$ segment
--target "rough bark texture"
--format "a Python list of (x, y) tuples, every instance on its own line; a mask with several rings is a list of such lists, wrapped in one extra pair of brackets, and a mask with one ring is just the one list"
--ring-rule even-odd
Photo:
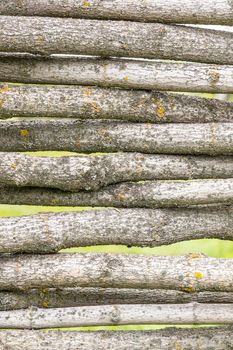
[(124, 209), (118, 210), (114, 209), (93, 211), (86, 211), (74, 213), (43, 213), (32, 216), (0, 218), (0, 252), (4, 253), (37, 252), (35, 253), (56, 252), (63, 248), (83, 246), (106, 245), (118, 244), (130, 246), (147, 246), (151, 247), (174, 243), (187, 240), (206, 238), (213, 238), (233, 240), (233, 207), (210, 207), (203, 208), (150, 210), (151, 209)]
[[(233, 87), (232, 79), (233, 75), (233, 67), (231, 66), (191, 63), (174, 63), (155, 61), (116, 59), (104, 59), (73, 57), (36, 57), (32, 55), (0, 55), (0, 72), (1, 80), (7, 82), (54, 84), (95, 85), (93, 86), (114, 87), (156, 90), (210, 92), (233, 92)], [(56, 109), (61, 114), (73, 95), (74, 88), (62, 87), (62, 91), (69, 91), (70, 95), (66, 92), (65, 99), (61, 96), (59, 101), (60, 87), (33, 87), (20, 87), (20, 86), (11, 91), (3, 87), (5, 106), (7, 99), (14, 93), (22, 91), (34, 91), (35, 94), (36, 89), (42, 89), (49, 94), (51, 104), (51, 97), (50, 90), (56, 91), (56, 100), (60, 107)], [(186, 97), (187, 107), (181, 101), (182, 97), (166, 96), (153, 92), (151, 97), (156, 99), (151, 101), (149, 96), (149, 105), (156, 106), (156, 102), (165, 103), (169, 105), (164, 109), (172, 110), (172, 98), (176, 100), (173, 103), (175, 107), (179, 100), (181, 104), (181, 110), (174, 108), (175, 117), (178, 112), (185, 116), (187, 108), (190, 114), (190, 108), (194, 109), (194, 99)], [(81, 90), (77, 87), (82, 99), (85, 97), (85, 102), (97, 102), (95, 99), (100, 95), (105, 98), (104, 90), (100, 91), (95, 88)], [(116, 98), (120, 94), (124, 94), (122, 102), (117, 104), (117, 113), (121, 112), (123, 102), (127, 112), (129, 107), (124, 102), (127, 96), (136, 96), (136, 92), (116, 92), (111, 91), (111, 95), (108, 96), (109, 99)], [(141, 100), (132, 102), (135, 109), (141, 108), (140, 115), (140, 119), (147, 109), (145, 103), (148, 99), (148, 93), (140, 92), (139, 95), (144, 94)], [(206, 111), (201, 112), (199, 109), (201, 101), (197, 102), (198, 117), (204, 119), (208, 117), (211, 121), (218, 112), (213, 105), (214, 116), (210, 117), (207, 105), (201, 103)], [(106, 107), (98, 100), (97, 105), (101, 110), (99, 114), (92, 104), (92, 114), (98, 115), (103, 113)], [(80, 107), (80, 97), (77, 102), (72, 101), (73, 109), (78, 102)], [(153, 119), (157, 117), (153, 107)], [(91, 106), (86, 106), (85, 111), (90, 110)], [(32, 104), (32, 114), (36, 107)], [(111, 105), (111, 113), (115, 107)], [(203, 117), (203, 115), (208, 111), (208, 115)], [(52, 107), (48, 110), (51, 111)]]
[(23, 350), (33, 350), (37, 349), (42, 350), (56, 350), (60, 348), (64, 350), (101, 350), (105, 349), (114, 350), (144, 350), (166, 350), (170, 349), (209, 350), (230, 350), (233, 346), (233, 330), (231, 326), (219, 327), (188, 329), (176, 329), (170, 328), (162, 330), (152, 331), (108, 331), (86, 332), (39, 331), (25, 330), (22, 331), (18, 330), (12, 331), (8, 330), (4, 331), (0, 331), (0, 350)]
[(4, 186), (0, 187), (0, 204), (17, 204), (51, 206), (72, 206), (95, 207), (144, 208), (158, 208), (183, 207), (195, 205), (218, 204), (233, 204), (233, 178), (230, 179), (214, 179), (200, 180), (154, 181), (142, 182), (136, 183), (128, 182), (120, 184), (107, 186), (106, 188), (96, 191), (65, 192), (60, 190), (39, 188)]
[(188, 304), (150, 304), (146, 305), (142, 304), (132, 305), (108, 305), (67, 308), (45, 309), (31, 308), (23, 310), (4, 311), (0, 312), (0, 329), (35, 329), (58, 328), (62, 328), (96, 326), (125, 325), (151, 324), (188, 325), (209, 324), (207, 325), (224, 324), (233, 324), (233, 304), (208, 304), (190, 303)]
[(108, 185), (128, 181), (138, 181), (164, 179), (164, 180), (175, 179), (233, 178), (233, 157), (216, 157), (157, 155), (152, 155), (136, 153), (126, 153), (95, 156), (38, 157), (15, 153), (8, 153), (0, 152), (0, 184), (4, 185), (57, 188), (63, 190), (73, 191), (86, 190), (97, 190)]
[(169, 124), (131, 123), (101, 120), (91, 120), (87, 121), (58, 119), (60, 120), (6, 121), (0, 121), (0, 151), (7, 151), (11, 152), (24, 151), (70, 151), (82, 153), (109, 152), (133, 152), (152, 153), (175, 154), (189, 154), (193, 155), (197, 154), (218, 155), (233, 155), (233, 123), (215, 123), (193, 124)]
[(13, 290), (20, 289), (24, 291), (35, 288), (52, 288), (85, 287), (159, 289), (168, 289), (184, 291), (189, 293), (197, 291), (233, 292), (233, 259), (221, 259), (209, 258), (199, 254), (193, 254), (183, 257), (149, 256), (141, 255), (122, 255), (90, 253), (85, 254), (75, 253), (62, 254), (38, 255), (1, 256), (0, 283), (1, 290)]
[(143, 23), (127, 21), (106, 21), (65, 18), (37, 17), (28, 17), (0, 16), (0, 52), (29, 53), (46, 55), (55, 54), (73, 54), (84, 55), (124, 57), (156, 58), (200, 62), (226, 64), (233, 64), (233, 40), (232, 33), (221, 31), (155, 23)]
[(225, 304), (233, 303), (233, 292), (204, 292), (190, 293), (178, 291), (157, 289), (157, 290), (140, 289), (108, 288), (76, 288), (54, 289), (40, 288), (42, 289), (35, 289), (24, 292), (19, 291), (11, 292), (0, 292), (0, 311), (23, 309), (31, 307), (50, 308), (86, 306), (91, 305), (102, 305), (125, 304), (178, 304), (194, 302), (205, 303), (220, 303)]
[(45, 0), (28, 0), (21, 2), (14, 0), (0, 2), (0, 14), (3, 15), (50, 16), (83, 18), (125, 20), (145, 21), (150, 22), (181, 23), (218, 24), (233, 25), (233, 5), (231, 1), (223, 0), (194, 0), (183, 1), (181, 0), (173, 0), (168, 2), (164, 0), (148, 0), (145, 2), (138, 0), (113, 0), (115, 1), (104, 0), (100, 1), (96, 0), (83, 1), (85, 0), (61, 0), (57, 1), (53, 0), (49, 2)]
[[(47, 117), (93, 119), (112, 119), (158, 123), (175, 122), (181, 123), (194, 122), (229, 122), (233, 121), (233, 103), (225, 102), (215, 99), (195, 97), (186, 95), (143, 91), (127, 90), (103, 88), (79, 86), (54, 86), (38, 85), (2, 84), (0, 87), (0, 118), (3, 119), (13, 117), (28, 117), (32, 118), (43, 117)], [(232, 81), (230, 73), (225, 76)], [(12, 79), (12, 75), (8, 74), (8, 78)], [(0, 64), (0, 71), (4, 69)]]

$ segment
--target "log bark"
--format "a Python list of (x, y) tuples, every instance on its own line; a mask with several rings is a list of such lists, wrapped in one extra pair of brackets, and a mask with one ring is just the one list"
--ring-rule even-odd
[(0, 184), (23, 187), (42, 187), (55, 188), (67, 191), (92, 190), (98, 190), (108, 185), (129, 181), (139, 181), (163, 179), (166, 180), (173, 179), (190, 179), (225, 178), (229, 178), (233, 177), (233, 157), (216, 157), (156, 155), (129, 153), (94, 156), (38, 157), (15, 153), (8, 153), (0, 152)]
[(188, 154), (195, 155), (199, 154), (216, 155), (233, 155), (233, 123), (215, 123), (193, 124), (165, 124), (161, 125), (146, 123), (130, 123), (114, 121), (98, 120), (91, 120), (87, 121), (58, 119), (60, 120), (42, 120), (0, 121), (0, 151), (14, 152), (21, 151), (68, 151), (82, 153), (109, 152), (132, 152), (174, 154)]
[[(58, 118), (102, 119), (110, 119), (159, 123), (180, 123), (197, 122), (201, 123), (208, 122), (232, 122), (233, 103), (225, 102), (215, 99), (197, 97), (178, 94), (164, 93), (156, 92), (115, 89), (81, 86), (54, 86), (22, 84), (2, 84), (0, 87), (0, 119), (28, 117), (33, 118), (41, 117)], [(13, 79), (9, 73), (4, 78)], [(227, 80), (232, 74), (226, 74)], [(5, 68), (0, 64), (0, 71)], [(179, 80), (176, 76), (176, 82)]]
[(137, 255), (129, 255), (94, 253), (88, 253), (84, 254), (78, 253), (44, 255), (35, 255), (1, 256), (0, 285), (1, 290), (29, 290), (35, 288), (58, 288), (81, 287), (123, 288), (156, 289), (168, 289), (184, 291), (189, 293), (203, 291), (226, 292), (233, 292), (233, 259), (221, 259), (209, 258), (199, 254), (193, 254), (183, 257), (151, 256)]
[(90, 55), (108, 57), (134, 57), (157, 59), (165, 59), (212, 63), (221, 64), (233, 64), (233, 42), (232, 33), (214, 30), (196, 28), (184, 26), (167, 25), (156, 23), (143, 23), (127, 21), (111, 21), (64, 18), (38, 17), (26, 17), (0, 16), (0, 52), (25, 53), (42, 54), (40, 55), (63, 54)]
[(0, 311), (14, 310), (21, 309), (26, 309), (31, 307), (48, 308), (62, 308), (82, 306), (95, 305), (129, 304), (179, 304), (195, 302), (206, 304), (207, 303), (229, 304), (233, 303), (233, 292), (205, 292), (189, 293), (180, 291), (156, 289), (154, 290), (144, 289), (90, 288), (82, 288), (46, 289), (40, 288), (42, 289), (35, 289), (24, 292), (19, 291), (9, 292), (0, 292)]
[(96, 191), (65, 192), (60, 190), (52, 189), (5, 186), (0, 187), (0, 204), (7, 204), (49, 206), (63, 206), (102, 207), (131, 208), (159, 208), (184, 207), (197, 205), (220, 204), (233, 204), (233, 178), (229, 179), (187, 180), (188, 181), (180, 180), (174, 181), (170, 180), (166, 181), (151, 181), (139, 183), (127, 182), (120, 184), (107, 186), (106, 188)]
[[(2, 81), (9, 82), (51, 84), (66, 84), (109, 87), (117, 87), (129, 89), (163, 90), (174, 91), (207, 92), (231, 93), (233, 90), (232, 78), (233, 74), (233, 67), (229, 65), (224, 65), (192, 63), (173, 63), (158, 61), (119, 59), (103, 59), (62, 56), (43, 57), (31, 55), (5, 55), (0, 55), (0, 74)], [(175, 99), (174, 103), (178, 103), (182, 97), (180, 96), (171, 96), (164, 101), (169, 105), (165, 108), (171, 110), (176, 117), (177, 112), (185, 116), (187, 108), (195, 109), (193, 105), (194, 101), (192, 97), (184, 97), (191, 100), (186, 108), (181, 101), (181, 110), (177, 107), (172, 110), (172, 99)], [(75, 87), (62, 87), (62, 90), (71, 93), (70, 98), (66, 92), (65, 99), (61, 95), (60, 100), (57, 96), (56, 102), (62, 107), (56, 108), (57, 112), (60, 115), (72, 96)], [(96, 102), (95, 97), (98, 91), (95, 87), (82, 90), (82, 94), (86, 101)], [(137, 101), (132, 103), (136, 109), (141, 108), (139, 114), (142, 119), (142, 114), (146, 113), (147, 107), (144, 105), (148, 95), (142, 97), (141, 102)], [(205, 115), (208, 110), (204, 103), (203, 106), (207, 111), (200, 112), (199, 107), (201, 102), (199, 98), (197, 102), (197, 110), (193, 112), (196, 117), (211, 120), (215, 117), (206, 116)], [(157, 102), (165, 103), (160, 98), (166, 98), (166, 96), (153, 92), (151, 97), (157, 99), (151, 101), (149, 96), (149, 106), (152, 101), (155, 106)], [(34, 87), (34, 92), (37, 88), (48, 92), (52, 89), (60, 93), (61, 87), (56, 86), (50, 87)], [(137, 92), (123, 92), (115, 91), (114, 99), (119, 94), (124, 94), (122, 104), (127, 96), (135, 96)], [(98, 101), (98, 107), (102, 110), (98, 113), (92, 105), (92, 115), (95, 111), (95, 116), (103, 113), (106, 107), (102, 102)], [(3, 87), (4, 97), (1, 96), (5, 104), (7, 99), (12, 93), (12, 86), (10, 90)], [(18, 86), (17, 91), (27, 91), (33, 88)], [(116, 113), (118, 118), (121, 109), (118, 105)], [(72, 100), (72, 104), (75, 108), (76, 103), (80, 103), (80, 97), (77, 102)], [(101, 97), (105, 97), (106, 91), (102, 90)], [(32, 112), (37, 107), (31, 103)], [(216, 107), (213, 107), (212, 112), (217, 114)], [(157, 116), (152, 109), (153, 120)], [(91, 106), (85, 106), (85, 111), (89, 110)], [(124, 106), (128, 112), (127, 102)], [(113, 92), (107, 98), (111, 99)], [(115, 106), (111, 106), (111, 113)], [(144, 92), (138, 92), (139, 96)], [(48, 98), (52, 99), (51, 93)], [(50, 112), (52, 107), (48, 107)], [(16, 87), (13, 88), (15, 93)], [(210, 104), (215, 102), (207, 102)]]
[(23, 310), (4, 311), (0, 312), (0, 329), (35, 329), (58, 328), (83, 327), (98, 326), (125, 325), (136, 325), (140, 324), (148, 325), (152, 324), (187, 325), (193, 325), (206, 324), (210, 325), (221, 324), (233, 324), (233, 304), (208, 304), (191, 303), (187, 304), (150, 304), (146, 305), (142, 304), (134, 305), (112, 305), (92, 306), (68, 308), (46, 309), (31, 308)]
[(27, 0), (20, 3), (16, 0), (9, 0), (6, 2), (1, 2), (0, 7), (0, 15), (43, 16), (49, 16), (81, 18), (124, 20), (128, 20), (152, 22), (204, 24), (217, 24), (233, 25), (233, 6), (231, 1), (223, 0), (214, 0), (216, 1), (207, 0), (204, 2), (200, 0), (192, 1), (173, 0), (168, 3), (164, 0), (157, 0), (156, 3), (152, 0), (147, 0), (146, 4), (138, 0), (115, 0), (112, 2), (105, 0), (100, 1), (96, 0), (85, 1), (81, 0), (51, 1), (47, 2), (43, 0)]
[(233, 331), (230, 325), (225, 327), (214, 327), (190, 329), (168, 328), (168, 329), (153, 331), (97, 331), (93, 332), (50, 331), (14, 330), (0, 331), (0, 350), (17, 350), (32, 350), (36, 349), (45, 350), (54, 350), (61, 348), (64, 350), (101, 350), (105, 349), (114, 350), (129, 350), (140, 350), (138, 349), (151, 350), (183, 349), (195, 350), (199, 348), (201, 350), (223, 350), (230, 349), (233, 345)]
[(233, 240), (233, 207), (223, 206), (211, 207), (184, 209), (165, 209), (161, 210), (139, 209), (123, 209), (119, 210), (113, 209), (93, 211), (86, 211), (74, 213), (43, 213), (29, 216), (17, 217), (0, 217), (0, 253), (49, 253), (58, 251), (64, 248), (101, 245), (120, 245), (148, 247), (153, 247), (188, 240), (206, 238), (211, 238)]

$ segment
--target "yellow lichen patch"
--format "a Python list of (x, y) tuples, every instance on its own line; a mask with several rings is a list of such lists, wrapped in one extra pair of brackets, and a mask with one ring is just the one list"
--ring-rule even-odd
[(118, 200), (123, 201), (125, 198), (125, 194), (123, 192), (119, 192), (116, 196)]
[(100, 113), (101, 112), (101, 108), (98, 106), (96, 102), (90, 101), (92, 102), (89, 102), (93, 109), (94, 109), (96, 113)]
[(129, 79), (130, 78), (126, 75), (127, 76), (124, 76), (123, 80), (127, 82)]
[(159, 116), (160, 119), (163, 119), (165, 115), (165, 109), (161, 102), (158, 101), (157, 104), (157, 111), (156, 111), (158, 116)]
[(155, 98), (151, 98), (152, 103), (153, 102), (156, 102), (156, 99)]
[(12, 169), (15, 170), (16, 170), (17, 166), (16, 163), (12, 163), (11, 166)]
[(27, 129), (23, 129), (21, 130), (20, 131), (20, 135), (23, 137), (27, 137), (29, 133)]
[(200, 272), (195, 272), (194, 275), (196, 279), (202, 279), (203, 277), (202, 273)]
[(183, 290), (187, 293), (192, 293), (193, 291), (193, 290), (192, 286), (188, 286), (190, 287), (185, 287)]
[(42, 303), (43, 308), (48, 308), (49, 305), (47, 300), (43, 300)]
[(83, 7), (90, 7), (91, 6), (90, 1), (84, 0), (82, 4)]
[(1, 87), (0, 88), (0, 93), (5, 93), (9, 91), (10, 89), (8, 85), (6, 84)]
[(86, 88), (82, 88), (81, 90), (83, 95), (87, 97), (91, 96), (92, 93), (91, 88), (87, 87)]
[(181, 342), (177, 341), (175, 344), (175, 350), (183, 350), (183, 346), (182, 346)]

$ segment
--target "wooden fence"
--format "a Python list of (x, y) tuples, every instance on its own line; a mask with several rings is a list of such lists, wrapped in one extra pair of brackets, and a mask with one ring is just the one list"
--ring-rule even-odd
[[(233, 2), (225, 0), (175, 0), (165, 1), (113, 0), (65, 0), (50, 1), (38, 0), (8, 0), (0, 4), (0, 203), (16, 205), (71, 206), (94, 207), (82, 212), (42, 213), (19, 217), (0, 217), (0, 349), (10, 349), (118, 350), (209, 349), (222, 350), (233, 348), (233, 259), (211, 258), (199, 253), (175, 257), (167, 256), (94, 253), (59, 253), (65, 248), (106, 245), (153, 247), (202, 238), (233, 239), (233, 103), (175, 92), (233, 93), (233, 34), (222, 30), (203, 29), (177, 24), (200, 24), (233, 25)], [(52, 330), (44, 332), (45, 328), (66, 328), (84, 326), (139, 325), (220, 325), (206, 328), (173, 328), (151, 331), (99, 331), (77, 332)], [(24, 154), (38, 151), (71, 151), (79, 154), (59, 157)]]

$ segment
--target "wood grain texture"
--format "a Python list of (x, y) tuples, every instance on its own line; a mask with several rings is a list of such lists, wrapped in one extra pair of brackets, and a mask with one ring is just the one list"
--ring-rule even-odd
[(42, 213), (34, 215), (18, 217), (0, 217), (0, 253), (49, 253), (59, 251), (60, 249), (73, 247), (103, 245), (120, 245), (148, 247), (152, 247), (175, 243), (181, 241), (205, 238), (213, 238), (233, 240), (233, 208), (225, 206), (211, 206), (209, 207), (186, 209), (165, 209), (161, 210), (141, 209), (122, 209), (118, 210), (112, 209), (104, 210), (86, 211), (74, 213)]
[(14, 310), (21, 309), (26, 309), (31, 307), (46, 308), (61, 308), (94, 305), (136, 304), (179, 304), (195, 302), (206, 304), (207, 303), (229, 304), (233, 303), (233, 292), (199, 292), (189, 293), (180, 291), (159, 289), (147, 289), (103, 288), (65, 288), (61, 289), (47, 288), (40, 288), (27, 291), (16, 291), (12, 292), (2, 291), (0, 293), (0, 311)]
[(159, 304), (115, 305), (88, 306), (68, 308), (45, 309), (31, 308), (22, 310), (4, 311), (0, 311), (0, 329), (35, 329), (58, 328), (82, 327), (99, 326), (124, 325), (137, 325), (141, 324), (148, 325), (152, 324), (187, 325), (196, 325), (205, 324), (209, 325), (222, 324), (233, 324), (233, 304), (209, 304), (190, 303), (186, 304)]
[[(197, 122), (201, 123), (210, 122), (229, 122), (233, 121), (233, 103), (221, 101), (217, 99), (203, 98), (179, 94), (164, 93), (152, 91), (142, 91), (84, 86), (51, 85), (9, 84), (0, 84), (0, 119), (15, 117), (19, 118), (24, 117), (36, 118), (40, 117), (59, 118), (102, 119), (110, 119), (159, 123), (180, 123)], [(12, 78), (11, 73), (3, 78), (7, 78)], [(0, 60), (0, 71), (4, 68)], [(227, 74), (226, 77), (231, 79), (231, 74)]]
[(113, 21), (78, 19), (68, 18), (0, 16), (0, 52), (25, 53), (29, 53), (45, 55), (56, 54), (68, 54), (100, 56), (107, 57), (135, 57), (156, 59), (165, 59), (222, 64), (233, 64), (233, 40), (232, 33), (221, 31), (155, 23), (143, 23), (127, 21)]
[(0, 14), (5, 15), (48, 16), (86, 18), (100, 19), (127, 20), (173, 23), (188, 23), (211, 24), (218, 24), (233, 25), (233, 6), (231, 1), (223, 0), (205, 0), (204, 2), (200, 0), (193, 1), (171, 0), (169, 3), (164, 0), (148, 0), (143, 2), (139, 0), (116, 0), (112, 1), (104, 0), (100, 1), (96, 0), (91, 0), (87, 1), (81, 0), (60, 0), (56, 1), (34, 0), (25, 0), (19, 3), (17, 0), (10, 0), (1, 2), (0, 7)]
[(199, 254), (191, 254), (187, 256), (174, 257), (160, 256), (129, 255), (94, 253), (88, 253), (84, 254), (80, 253), (62, 253), (62, 254), (1, 256), (0, 285), (1, 290), (29, 290), (35, 288), (57, 288), (80, 287), (125, 288), (148, 289), (169, 289), (183, 291), (190, 293), (197, 291), (229, 292), (233, 291), (233, 259), (223, 259), (209, 258)]
[(99, 350), (107, 349), (112, 350), (128, 350), (130, 345), (130, 350), (163, 350), (185, 348), (191, 350), (195, 350), (199, 347), (200, 350), (223, 350), (230, 349), (233, 345), (232, 326), (226, 326), (224, 327), (219, 327), (188, 329), (170, 328), (162, 330), (152, 331), (102, 331), (90, 332), (48, 331), (16, 330), (10, 330), (0, 331), (0, 350), (19, 350), (33, 350), (37, 349), (44, 350), (57, 350), (58, 347), (67, 350)]
[[(233, 89), (233, 82), (232, 84), (233, 70), (232, 65), (222, 65), (200, 63), (180, 62), (169, 62), (146, 60), (113, 59), (61, 56), (42, 57), (33, 55), (0, 54), (0, 71), (1, 81), (8, 82), (50, 84), (66, 84), (109, 87), (117, 87), (129, 89), (163, 90), (176, 91), (232, 93)], [(57, 102), (64, 108), (72, 96), (74, 88), (62, 87), (67, 91), (66, 95), (67, 101), (61, 97), (61, 102), (57, 96)], [(94, 88), (81, 91), (87, 101), (93, 101), (98, 91)], [(35, 94), (36, 89), (42, 89), (42, 87), (24, 87), (17, 87), (17, 91), (34, 91)], [(14, 92), (9, 89), (3, 88), (5, 105), (7, 98)], [(47, 94), (52, 88), (58, 95), (61, 88), (57, 87), (43, 87), (43, 91), (48, 91)], [(127, 96), (136, 95), (136, 92), (122, 92), (124, 95), (122, 104)], [(156, 99), (165, 98), (165, 96), (154, 92), (151, 97)], [(180, 113), (186, 114), (186, 108), (182, 102)], [(142, 107), (147, 99), (147, 93), (141, 100)], [(192, 99), (190, 97), (189, 108), (193, 107)], [(103, 103), (100, 102), (101, 112), (104, 111)], [(174, 102), (178, 102), (182, 97), (177, 96)], [(166, 101), (172, 103), (172, 96)], [(140, 104), (139, 101), (134, 108), (139, 108)], [(174, 108), (173, 112), (178, 113), (177, 109)], [(201, 102), (199, 101), (196, 108), (198, 108)], [(146, 107), (141, 110), (145, 113)], [(104, 90), (100, 96), (104, 96)], [(107, 97), (110, 99), (113, 93)], [(13, 91), (16, 93), (16, 86)], [(212, 111), (215, 113), (215, 106)], [(115, 94), (120, 94), (120, 92), (115, 92)], [(80, 98), (76, 103), (80, 103)], [(32, 106), (33, 110), (36, 106)], [(120, 105), (116, 108), (120, 109)]]
[(183, 207), (197, 205), (220, 204), (233, 204), (233, 178), (228, 179), (183, 180), (169, 180), (165, 181), (161, 180), (141, 182), (136, 183), (130, 182), (108, 186), (98, 191), (88, 191), (70, 192), (52, 189), (22, 187), (4, 186), (0, 187), (0, 204), (6, 204), (52, 206), (71, 206), (94, 207), (138, 208), (160, 208)]
[(176, 124), (164, 124), (136, 123), (100, 120), (87, 120), (89, 121), (57, 119), (59, 120), (14, 120), (0, 121), (0, 151), (8, 152), (27, 151), (68, 151), (81, 153), (110, 152), (133, 152), (167, 154), (187, 154), (196, 155), (200, 154), (213, 155), (233, 155), (233, 123), (210, 123), (196, 124), (190, 123), (184, 124), (180, 123)]
[(158, 155), (153, 155), (137, 153), (120, 153), (96, 156), (76, 156), (54, 157), (38, 157), (16, 153), (11, 153), (0, 152), (0, 184), (23, 187), (42, 187), (55, 188), (67, 191), (92, 190), (97, 190), (109, 185), (129, 181), (139, 181), (163, 179), (165, 180), (174, 179), (184, 179), (233, 178), (233, 157), (214, 157), (192, 156)]

